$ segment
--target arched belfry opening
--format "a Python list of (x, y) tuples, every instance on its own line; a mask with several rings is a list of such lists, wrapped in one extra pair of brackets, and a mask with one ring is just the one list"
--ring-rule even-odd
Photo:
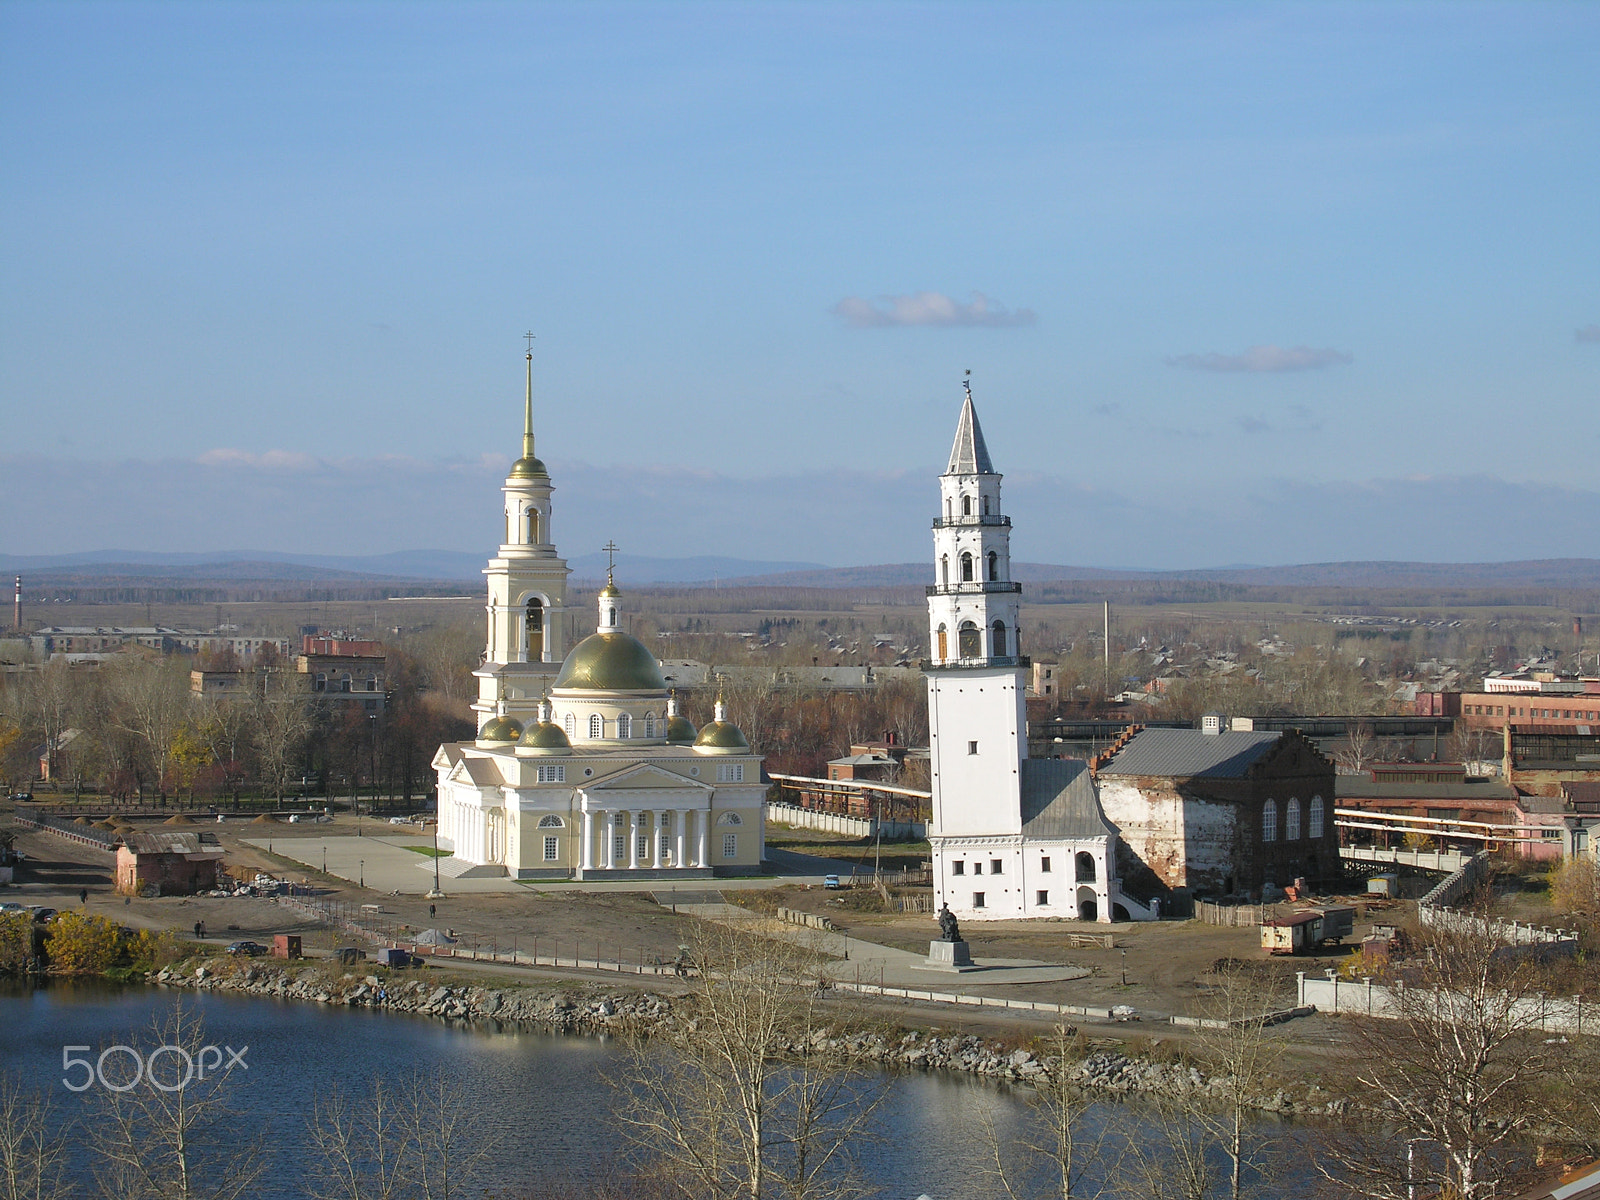
[(987, 553), (987, 577), (990, 582), (999, 582), (998, 565), (998, 553), (992, 550)]
[(541, 518), (538, 508), (530, 507), (526, 514), (527, 543), (531, 545), (541, 544)]
[(962, 582), (972, 582), (974, 578), (973, 572), (974, 568), (972, 554), (963, 552), (960, 559), (961, 579)]
[(545, 634), (545, 614), (543, 600), (535, 595), (527, 600), (525, 608), (525, 626), (526, 648), (525, 661), (535, 662), (543, 660)]
[(958, 654), (963, 659), (976, 659), (982, 657), (981, 638), (981, 632), (978, 626), (970, 621), (964, 621), (958, 631)]
[(948, 658), (948, 635), (946, 625), (942, 623), (937, 628), (937, 660), (942, 662)]
[(992, 632), (992, 655), (997, 658), (1004, 658), (1007, 654), (1007, 634), (1006, 627), (1003, 621), (997, 620), (993, 623)]

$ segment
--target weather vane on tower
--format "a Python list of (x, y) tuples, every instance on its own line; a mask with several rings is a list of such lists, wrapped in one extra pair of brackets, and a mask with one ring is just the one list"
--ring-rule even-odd
[(970, 369), (966, 369), (963, 384), (967, 398), (970, 400), (971, 396), (970, 377), (972, 373)]
[(533, 335), (530, 331), (524, 334), (527, 341), (527, 356), (531, 361), (531, 352), (532, 342), (536, 339), (536, 335)]

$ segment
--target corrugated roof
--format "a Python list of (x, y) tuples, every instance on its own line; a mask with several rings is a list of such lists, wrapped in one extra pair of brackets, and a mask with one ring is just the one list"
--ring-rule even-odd
[(1395, 800), (1410, 799), (1438, 802), (1448, 801), (1465, 804), (1477, 802), (1504, 803), (1517, 799), (1516, 789), (1495, 781), (1438, 783), (1408, 782), (1376, 782), (1363, 776), (1336, 776), (1335, 793), (1339, 800), (1353, 799)]
[(1251, 765), (1264, 756), (1284, 735), (1278, 732), (1225, 732), (1207, 735), (1197, 730), (1162, 728), (1149, 728), (1138, 733), (1101, 769), (1100, 774), (1181, 777), (1239, 778), (1245, 775)]
[(221, 853), (221, 848), (214, 838), (210, 839), (210, 844), (203, 844), (203, 836), (199, 834), (158, 831), (135, 831), (124, 835), (124, 843), (129, 851), (136, 854), (169, 854), (190, 855), (206, 853)]
[(1024, 759), (1021, 764), (1020, 778), (1023, 832), (1026, 837), (1074, 839), (1107, 836), (1114, 832), (1104, 816), (1087, 762), (1075, 759)]

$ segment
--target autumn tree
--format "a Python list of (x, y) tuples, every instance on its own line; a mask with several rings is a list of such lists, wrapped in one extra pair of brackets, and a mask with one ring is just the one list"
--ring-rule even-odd
[(69, 910), (59, 913), (50, 924), (44, 947), (52, 973), (66, 975), (100, 975), (111, 966), (118, 951), (119, 934), (115, 923), (100, 915)]

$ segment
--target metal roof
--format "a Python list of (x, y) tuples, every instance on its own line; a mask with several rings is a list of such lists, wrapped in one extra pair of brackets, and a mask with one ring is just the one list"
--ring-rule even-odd
[(1023, 834), (1031, 838), (1083, 839), (1107, 836), (1114, 832), (1103, 813), (1087, 762), (1075, 759), (1024, 759), (1021, 764), (1020, 778)]
[(976, 414), (969, 389), (964, 400), (946, 474), (994, 474), (993, 468)]
[(1518, 794), (1514, 788), (1498, 781), (1432, 783), (1411, 781), (1401, 782), (1376, 782), (1363, 776), (1340, 776), (1335, 779), (1335, 795), (1340, 800), (1352, 799), (1395, 800), (1411, 799), (1436, 802), (1472, 803), (1476, 802), (1505, 803), (1515, 800)]
[(1149, 728), (1138, 733), (1101, 769), (1100, 774), (1181, 777), (1240, 778), (1285, 735), (1278, 732), (1226, 732), (1205, 734), (1197, 730), (1164, 728)]

